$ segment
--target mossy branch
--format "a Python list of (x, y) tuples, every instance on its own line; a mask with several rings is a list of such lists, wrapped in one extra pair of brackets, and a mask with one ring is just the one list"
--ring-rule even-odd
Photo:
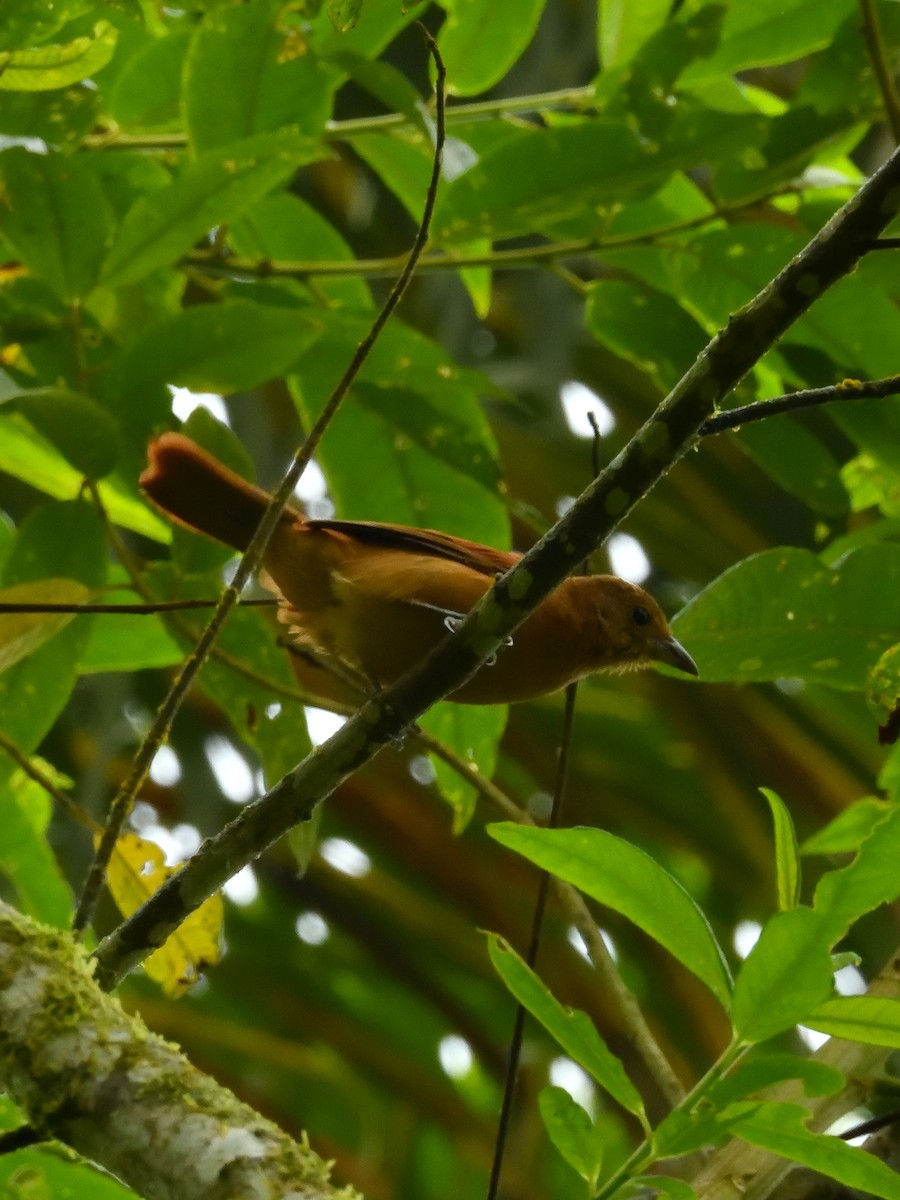
[(208, 1076), (194, 1068), (174, 1046), (155, 1035), (97, 986), (87, 954), (71, 935), (43, 926), (0, 902), (0, 1084), (30, 1118), (33, 1139), (57, 1139), (122, 1179), (148, 1200), (236, 1200), (254, 1196), (300, 1200), (352, 1200), (358, 1193), (329, 1183), (329, 1166), (306, 1145), (295, 1141)]

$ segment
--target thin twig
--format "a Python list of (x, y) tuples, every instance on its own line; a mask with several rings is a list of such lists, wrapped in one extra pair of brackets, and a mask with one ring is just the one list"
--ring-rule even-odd
[(900, 97), (889, 60), (876, 0), (860, 0), (863, 35), (878, 83), (885, 109), (886, 116), (891, 128), (895, 144), (900, 144)]
[[(637, 234), (624, 234), (546, 242), (536, 245), (480, 252), (442, 251), (421, 256), (416, 273), (481, 267), (506, 270), (531, 267), (541, 263), (581, 257), (607, 250), (658, 243), (666, 237), (703, 228), (780, 196), (798, 194), (797, 184), (791, 184), (750, 201), (744, 200), (732, 205), (723, 204), (713, 210), (688, 219), (665, 223)], [(394, 276), (402, 263), (399, 257), (384, 257), (375, 259), (290, 261), (221, 254), (217, 250), (193, 250), (181, 257), (181, 263), (202, 272), (252, 278), (282, 278), (306, 281), (313, 278), (374, 278)]]
[[(454, 104), (446, 113), (447, 124), (468, 122), (478, 118), (565, 108), (584, 109), (593, 107), (596, 101), (596, 92), (592, 85), (487, 101)], [(116, 130), (88, 135), (79, 145), (83, 150), (139, 150), (147, 152), (168, 153), (186, 150), (188, 143), (185, 134), (153, 134), (131, 135)], [(329, 141), (345, 141), (357, 136), (411, 126), (414, 122), (405, 114), (399, 112), (327, 122), (323, 136)]]
[(0, 749), (22, 770), (24, 774), (43, 789), (67, 814), (94, 834), (99, 835), (102, 831), (102, 826), (51, 780), (48, 775), (39, 768), (27, 754), (0, 730)]
[(900, 394), (900, 374), (875, 381), (860, 381), (853, 379), (845, 379), (836, 385), (798, 391), (771, 399), (756, 402), (720, 413), (704, 422), (698, 430), (698, 436), (708, 436), (718, 434), (752, 422), (762, 420), (773, 416), (842, 401), (884, 397)]
[(436, 65), (436, 103), (434, 159), (423, 214), (408, 260), (366, 337), (362, 340), (319, 417), (277, 488), (240, 562), (231, 584), (226, 588), (216, 610), (181, 669), (159, 709), (112, 804), (104, 832), (88, 872), (73, 921), (73, 932), (82, 933), (92, 918), (99, 897), (105, 871), (117, 839), (159, 747), (164, 744), (175, 715), (247, 581), (260, 562), (266, 546), (300, 478), (379, 335), (403, 297), (428, 238), (440, 177), (445, 131), (445, 68), (436, 44), (424, 27), (421, 31)]
[(836, 1136), (843, 1140), (848, 1141), (877, 1132), (894, 1124), (900, 1122), (900, 1110), (895, 1110), (868, 1119), (840, 1132)]
[[(87, 615), (106, 614), (129, 615), (146, 615), (176, 611), (214, 608), (219, 603), (219, 599), (185, 599), (187, 600), (156, 601), (141, 603), (98, 603), (88, 602), (78, 605), (48, 602), (44, 603), (22, 603), (0, 602), (0, 614), (61, 614)], [(273, 607), (279, 602), (274, 598), (241, 599), (237, 602), (239, 607)]]
[[(517, 1002), (513, 1030), (510, 1042), (501, 1108), (499, 1117), (492, 1164), (486, 1200), (496, 1200), (508, 1137), (523, 1042), (525, 1020), (527, 1015), (524, 1005)], [(567, 785), (575, 706), (578, 686), (576, 681), (566, 688), (564, 716), (553, 796), (547, 827), (555, 829), (559, 825)], [(551, 874), (547, 870), (541, 870), (528, 947), (525, 961), (530, 970), (534, 970), (538, 956)]]
[(483, 798), (500, 809), (511, 819), (528, 824), (534, 824), (530, 815), (522, 809), (501, 789), (479, 771), (476, 764), (458, 754), (450, 747), (436, 738), (421, 726), (417, 725), (410, 731), (420, 745), (433, 755), (439, 758), (475, 788)]
[(670, 1106), (674, 1108), (684, 1099), (685, 1090), (650, 1028), (633, 992), (627, 986), (597, 923), (577, 889), (561, 880), (554, 880), (557, 896), (567, 918), (580, 934), (587, 953), (597, 973), (601, 990), (611, 1007), (618, 1013), (622, 1029)]
[(40, 1134), (32, 1125), (23, 1125), (15, 1129), (3, 1132), (0, 1136), (0, 1156), (1, 1156), (51, 1140), (50, 1135)]

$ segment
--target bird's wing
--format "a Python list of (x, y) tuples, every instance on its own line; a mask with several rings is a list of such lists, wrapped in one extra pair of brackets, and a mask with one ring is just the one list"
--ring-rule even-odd
[(521, 556), (513, 552), (506, 552), (437, 531), (376, 522), (332, 520), (307, 520), (308, 527), (338, 532), (363, 545), (453, 561), (491, 578), (499, 576), (514, 566)]

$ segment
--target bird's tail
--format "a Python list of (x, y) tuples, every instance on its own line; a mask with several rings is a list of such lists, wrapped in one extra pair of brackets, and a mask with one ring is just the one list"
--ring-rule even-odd
[(205, 534), (241, 551), (245, 550), (270, 499), (269, 494), (237, 475), (181, 433), (166, 432), (152, 442), (148, 452), (148, 466), (139, 478), (141, 486), (148, 496), (172, 518), (191, 529)]

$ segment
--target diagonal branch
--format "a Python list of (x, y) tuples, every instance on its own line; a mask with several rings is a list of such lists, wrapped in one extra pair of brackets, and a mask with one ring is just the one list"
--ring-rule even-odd
[(636, 504), (698, 439), (700, 426), (753, 365), (828, 288), (850, 271), (900, 209), (900, 153), (896, 151), (777, 277), (727, 323), (631, 441), (585, 491), (566, 515), (487, 593), (456, 630), (417, 667), (387, 691), (369, 701), (352, 720), (205, 845), (143, 908), (98, 947), (98, 976), (110, 988), (170, 935), (187, 913), (224, 884), (240, 867), (260, 854), (293, 825), (310, 817), (316, 806), (343, 781), (403, 733), (427, 707), (464, 684), (534, 608), (605, 539)]

